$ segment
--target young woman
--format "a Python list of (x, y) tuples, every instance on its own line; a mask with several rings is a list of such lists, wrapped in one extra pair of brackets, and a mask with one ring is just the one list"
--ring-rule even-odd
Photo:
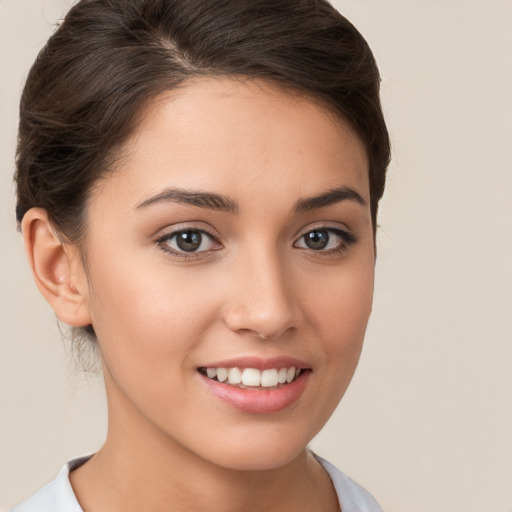
[(76, 344), (85, 339), (97, 352), (103, 368), (109, 412), (108, 435), (102, 448), (94, 455), (67, 463), (55, 480), (14, 511), (301, 511), (379, 511), (379, 507), (369, 493), (306, 447), (326, 422), (347, 388), (357, 364), (372, 303), (377, 205), (382, 195), (390, 145), (379, 102), (379, 74), (370, 50), (359, 32), (324, 0), (83, 0), (74, 6), (39, 56), (30, 73), (22, 96), (17, 161), (17, 213), (36, 284), (62, 323), (72, 326)]

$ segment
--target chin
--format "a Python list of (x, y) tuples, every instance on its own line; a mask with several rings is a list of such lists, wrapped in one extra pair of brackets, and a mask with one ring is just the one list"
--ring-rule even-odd
[(285, 466), (294, 460), (305, 450), (306, 446), (302, 446), (298, 449), (292, 450), (281, 450), (274, 452), (263, 450), (240, 450), (227, 454), (226, 452), (214, 461), (217, 465), (229, 470), (245, 472), (256, 471), (266, 471), (275, 470)]
[(310, 435), (303, 432), (292, 433), (281, 426), (273, 429), (262, 429), (258, 432), (244, 433), (224, 437), (217, 443), (211, 443), (209, 452), (206, 456), (211, 462), (218, 466), (235, 471), (266, 471), (280, 468), (290, 463), (303, 453), (309, 442), (316, 432)]

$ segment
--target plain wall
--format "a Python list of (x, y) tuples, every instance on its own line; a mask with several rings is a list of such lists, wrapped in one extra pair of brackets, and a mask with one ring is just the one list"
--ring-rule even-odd
[[(311, 446), (373, 492), (387, 512), (512, 512), (512, 160), (512, 2), (508, 0), (423, 1), (419, 0), (338, 0), (333, 3), (358, 27), (372, 47), (382, 72), (383, 103), (393, 143), (393, 159), (379, 221), (377, 275), (374, 308), (360, 365), (342, 404)], [(76, 373), (63, 345), (53, 314), (33, 285), (14, 218), (14, 188), (12, 180), (19, 95), (29, 67), (71, 0), (0, 0), (0, 493), (0, 509), (7, 509), (53, 478), (66, 460), (98, 449), (106, 433), (106, 411), (101, 379)]]

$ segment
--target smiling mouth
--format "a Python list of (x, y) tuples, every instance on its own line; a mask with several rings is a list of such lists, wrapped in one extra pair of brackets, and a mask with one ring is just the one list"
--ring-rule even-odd
[(232, 386), (244, 389), (254, 390), (271, 389), (277, 389), (293, 382), (304, 372), (309, 370), (293, 367), (284, 367), (261, 370), (254, 368), (240, 368), (236, 367), (228, 368), (219, 367), (219, 368), (202, 367), (198, 368), (199, 373), (212, 380)]

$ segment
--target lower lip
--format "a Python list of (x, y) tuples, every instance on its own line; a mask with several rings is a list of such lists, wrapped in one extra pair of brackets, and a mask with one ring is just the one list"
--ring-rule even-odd
[(212, 393), (223, 401), (242, 412), (258, 414), (267, 414), (281, 411), (291, 406), (299, 400), (306, 386), (310, 371), (304, 371), (292, 382), (276, 389), (249, 390), (216, 381), (201, 374), (199, 375)]

